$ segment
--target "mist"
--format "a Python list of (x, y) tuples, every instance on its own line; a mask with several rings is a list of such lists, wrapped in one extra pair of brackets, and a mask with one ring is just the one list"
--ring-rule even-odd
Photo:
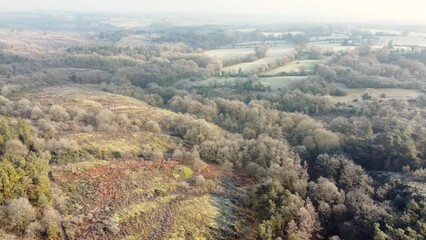
[(359, 0), (340, 1), (332, 0), (305, 0), (293, 1), (271, 0), (235, 0), (231, 1), (223, 0), (210, 1), (202, 0), (184, 0), (180, 1), (166, 0), (149, 1), (145, 0), (95, 0), (91, 1), (77, 0), (42, 0), (38, 1), (22, 0), (1, 0), (0, 5), (0, 12), (30, 11), (37, 12), (65, 11), (76, 12), (98, 12), (127, 14), (132, 13), (174, 13), (199, 15), (226, 16), (237, 18), (237, 16), (255, 16), (260, 20), (272, 20), (276, 22), (298, 22), (303, 21), (342, 22), (379, 22), (411, 24), (426, 24), (426, 15), (423, 14), (423, 10), (426, 6), (425, 2), (420, 0), (408, 0), (404, 1), (390, 0), (379, 0), (375, 1)]

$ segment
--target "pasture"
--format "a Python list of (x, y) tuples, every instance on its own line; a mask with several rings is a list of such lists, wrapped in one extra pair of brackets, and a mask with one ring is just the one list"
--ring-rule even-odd
[[(232, 48), (230, 49), (218, 49), (206, 51), (205, 53), (209, 56), (220, 59), (220, 60), (224, 60), (236, 58), (243, 57), (247, 56), (249, 54), (253, 54), (255, 53), (253, 48)], [(292, 52), (293, 52), (294, 46), (292, 45), (287, 45), (289, 46), (281, 47), (270, 47), (266, 55), (266, 58), (276, 58)]]
[(418, 46), (422, 47), (426, 47), (426, 37), (422, 35), (411, 35), (407, 36), (389, 36), (379, 37), (379, 45), (386, 45), (388, 42), (393, 41), (393, 44), (396, 45)]
[[(345, 96), (332, 96), (332, 100), (336, 102), (348, 102), (352, 101), (356, 99), (360, 100), (367, 91), (371, 96), (381, 99), (413, 99), (425, 94), (420, 91), (411, 89), (391, 88), (358, 88), (356, 89), (346, 89), (348, 94)], [(386, 96), (381, 97), (382, 93)]]
[(261, 83), (265, 86), (270, 86), (272, 90), (274, 90), (287, 87), (288, 86), (292, 83), (296, 81), (299, 81), (305, 78), (304, 76), (281, 76), (277, 77), (272, 77), (260, 78), (259, 81)]
[(266, 72), (262, 75), (273, 76), (278, 75), (284, 73), (296, 73), (307, 72), (305, 73), (312, 72), (314, 69), (316, 64), (317, 64), (322, 61), (320, 60), (295, 60), (281, 67), (276, 68)]

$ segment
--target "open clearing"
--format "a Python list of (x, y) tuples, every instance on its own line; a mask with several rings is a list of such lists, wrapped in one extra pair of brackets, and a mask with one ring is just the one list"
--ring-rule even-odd
[(107, 109), (112, 111), (118, 114), (125, 113), (130, 117), (137, 116), (142, 121), (152, 120), (159, 121), (164, 117), (175, 113), (174, 112), (152, 107), (145, 103), (136, 99), (129, 97), (95, 90), (85, 86), (76, 85), (74, 86), (64, 86), (52, 87), (40, 89), (36, 89), (18, 96), (32, 100), (48, 106), (58, 104), (68, 109), (84, 109), (88, 111)]
[[(259, 82), (265, 86), (270, 86), (272, 90), (274, 90), (287, 87), (290, 84), (295, 81), (299, 81), (306, 78), (305, 76), (278, 76), (274, 77), (262, 77), (258, 79)], [(240, 77), (227, 77), (225, 78), (211, 78), (201, 81), (195, 83), (194, 86), (207, 87), (215, 87), (220, 86), (226, 84), (233, 85), (235, 81), (239, 80), (240, 81), (246, 81), (247, 79), (248, 78)]]
[(66, 48), (70, 46), (81, 45), (89, 43), (91, 41), (89, 37), (81, 34), (76, 33), (72, 32), (68, 32), (40, 31), (19, 30), (15, 31), (7, 30), (0, 30), (0, 44), (4, 44), (7, 46), (13, 46), (10, 53), (18, 54), (31, 57), (47, 55), (53, 55), (63, 51)]
[(413, 36), (389, 36), (379, 37), (380, 43), (378, 44), (383, 45), (389, 44), (388, 43), (388, 42), (393, 41), (393, 44), (396, 45), (416, 46), (426, 47), (426, 37), (424, 36), (419, 35), (415, 35)]
[[(52, 165), (51, 170), (52, 183), (57, 187), (57, 195), (61, 202), (59, 209), (63, 216), (63, 227), (69, 239), (98, 239), (100, 234), (106, 239), (223, 239), (227, 236), (238, 236), (239, 231), (248, 231), (246, 225), (251, 227), (256, 222), (231, 201), (245, 194), (244, 186), (235, 187), (233, 178), (238, 178), (238, 175), (229, 172), (214, 164), (208, 164), (197, 172), (192, 170), (188, 161), (146, 161), (124, 156), (119, 159), (103, 159), (92, 156), (77, 158), (70, 162), (59, 162)], [(80, 85), (39, 88), (14, 96), (17, 99), (24, 97), (48, 107), (57, 103), (68, 109), (84, 109), (88, 111), (94, 111), (102, 109), (110, 109), (114, 115), (124, 113), (144, 121), (149, 120), (161, 120), (175, 113), (150, 106), (136, 99), (95, 90)], [(79, 149), (97, 149), (104, 152), (139, 153), (142, 145), (149, 145), (153, 148), (165, 151), (180, 140), (165, 134), (142, 131), (131, 132), (61, 132), (62, 137), (78, 144)], [(200, 188), (193, 184), (193, 175), (203, 174), (208, 184)]]
[(281, 76), (277, 77), (273, 77), (261, 78), (260, 77), (259, 82), (266, 86), (270, 86), (272, 90), (274, 90), (287, 87), (288, 86), (292, 83), (296, 81), (299, 81), (305, 78), (307, 78), (303, 76)]
[[(255, 53), (253, 48), (242, 48), (236, 49), (238, 48), (234, 49), (219, 49), (211, 50), (204, 52), (209, 56), (217, 58), (221, 60), (224, 60), (247, 56), (249, 54), (253, 54)], [(287, 46), (289, 47), (270, 47), (266, 55), (266, 58), (274, 58), (282, 56), (289, 53), (293, 52), (294, 46), (292, 45)]]
[[(421, 91), (409, 89), (391, 88), (380, 88), (382, 89), (376, 88), (359, 88), (355, 89), (347, 89), (347, 93), (349, 93), (345, 96), (333, 97), (331, 98), (336, 102), (349, 102), (355, 99), (356, 99), (360, 100), (365, 93), (367, 92), (374, 97), (383, 99), (411, 99), (416, 98), (425, 94), (421, 92)], [(381, 98), (380, 95), (385, 93), (386, 97), (385, 98)]]
[[(70, 234), (69, 239), (95, 239), (94, 229), (102, 228), (107, 229), (113, 223), (119, 224), (119, 231), (113, 234), (104, 235), (105, 239), (189, 239), (212, 239), (223, 238), (222, 233), (235, 234), (233, 227), (235, 219), (243, 219), (238, 210), (231, 202), (226, 194), (222, 194), (220, 186), (213, 191), (217, 193), (213, 195), (184, 183), (190, 180), (182, 171), (186, 166), (174, 161), (159, 163), (129, 160), (114, 160), (112, 161), (95, 161), (71, 164), (64, 166), (54, 166), (52, 175), (56, 183), (63, 191), (62, 196), (64, 203), (61, 210), (67, 214), (64, 218), (64, 228), (66, 232), (74, 232), (75, 236)], [(244, 219), (236, 223), (244, 226)], [(105, 219), (100, 222), (96, 219)], [(215, 179), (221, 175), (215, 175)]]
[(281, 67), (273, 69), (264, 73), (263, 75), (269, 76), (273, 76), (285, 73), (299, 73), (303, 72), (308, 73), (313, 71), (315, 67), (315, 65), (321, 62), (321, 60), (295, 60)]

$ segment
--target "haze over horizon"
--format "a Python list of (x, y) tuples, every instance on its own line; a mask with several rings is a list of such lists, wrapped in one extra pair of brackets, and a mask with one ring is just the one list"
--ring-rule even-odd
[(272, 17), (278, 21), (286, 20), (291, 21), (333, 21), (340, 22), (344, 21), (365, 22), (389, 22), (407, 24), (426, 24), (426, 15), (423, 14), (423, 10), (426, 5), (425, 1), (417, 0), (407, 0), (403, 2), (395, 0), (379, 0), (375, 1), (361, 0), (338, 1), (336, 0), (303, 0), (293, 1), (271, 0), (218, 0), (214, 1), (198, 0), (184, 0), (180, 1), (170, 0), (159, 0), (155, 1), (139, 0), (93, 0), (89, 1), (85, 0), (42, 0), (38, 1), (24, 0), (2, 0), (0, 3), (0, 12), (27, 11), (57, 11), (90, 12), (129, 13), (150, 13), (163, 12), (180, 13), (236, 15), (259, 15)]

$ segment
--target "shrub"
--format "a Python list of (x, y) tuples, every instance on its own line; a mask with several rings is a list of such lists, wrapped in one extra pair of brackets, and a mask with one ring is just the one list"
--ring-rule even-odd
[(156, 121), (148, 120), (150, 121), (147, 121), (144, 125), (144, 129), (147, 131), (154, 133), (160, 133), (161, 131), (161, 129), (159, 125)]
[(155, 189), (154, 192), (155, 196), (158, 197), (163, 197), (167, 195), (167, 192), (163, 189)]
[(57, 132), (57, 131), (55, 127), (52, 123), (51, 121), (43, 119), (39, 119), (37, 123), (38, 127), (38, 128), (41, 132), (40, 136), (50, 138), (53, 137)]
[(97, 114), (95, 118), (96, 123), (98, 127), (102, 126), (103, 125), (107, 125), (111, 124), (114, 117), (114, 115), (112, 111), (105, 109), (103, 110), (102, 110), (98, 113)]
[(140, 129), (137, 125), (133, 125), (130, 127), (130, 131), (132, 132), (136, 132), (140, 131)]
[(70, 117), (66, 110), (66, 109), (61, 106), (57, 105), (53, 105), (50, 109), (49, 112), (51, 119), (55, 121), (64, 121), (69, 119)]
[(5, 218), (1, 220), (3, 226), (5, 226), (5, 229), (8, 229), (14, 232), (18, 232), (21, 234), (24, 232), (29, 224), (36, 219), (36, 211), (26, 198), (20, 198), (12, 200), (4, 209), (5, 214)]
[(151, 153), (151, 157), (152, 161), (158, 161), (163, 160), (164, 156), (163, 152), (159, 150), (156, 150)]
[(113, 218), (109, 218), (102, 221), (102, 222), (104, 226), (104, 229), (109, 232), (115, 234), (119, 232), (120, 231), (119, 224), (117, 220)]
[(177, 160), (179, 161), (184, 159), (184, 154), (180, 149), (176, 149), (173, 151), (172, 158), (173, 160)]
[(43, 112), (40, 108), (36, 106), (37, 107), (32, 108), (30, 115), (30, 118), (33, 119), (38, 119), (42, 117), (44, 113)]
[(119, 114), (119, 115), (115, 117), (115, 121), (119, 126), (123, 128), (127, 128), (131, 123), (131, 122), (128, 118), (126, 114)]
[(413, 175), (414, 173), (415, 178), (417, 181), (426, 182), (426, 169), (422, 168), (423, 169), (419, 169), (415, 171), (414, 171)]
[(200, 172), (204, 170), (207, 166), (207, 164), (205, 162), (198, 158), (197, 157), (194, 161), (193, 159), (193, 168), (196, 172)]
[(203, 186), (206, 182), (206, 181), (203, 175), (197, 175), (196, 177), (195, 175), (194, 181), (196, 186)]
[[(24, 239), (41, 239), (42, 237), (42, 232), (45, 230), (38, 221), (34, 221), (29, 224), (25, 232), (25, 236)], [(1, 237), (0, 239), (2, 239)]]
[(16, 240), (20, 239), (18, 237), (7, 233), (0, 229), (0, 239), (5, 240)]
[(181, 170), (181, 172), (184, 178), (189, 179), (193, 177), (193, 171), (188, 167), (182, 167)]
[(63, 237), (58, 223), (54, 222), (52, 223), (50, 223), (47, 229), (47, 234), (46, 239), (49, 240), (56, 240), (63, 239)]
[(28, 153), (28, 148), (20, 141), (15, 139), (7, 141), (4, 145), (3, 152), (6, 154), (11, 154), (15, 155), (24, 156)]
[(52, 153), (58, 155), (62, 153), (70, 152), (75, 151), (79, 148), (78, 147), (75, 142), (74, 142), (70, 140), (61, 138), (61, 139), (58, 140), (54, 139), (49, 140), (46, 145), (47, 145), (47, 149)]

